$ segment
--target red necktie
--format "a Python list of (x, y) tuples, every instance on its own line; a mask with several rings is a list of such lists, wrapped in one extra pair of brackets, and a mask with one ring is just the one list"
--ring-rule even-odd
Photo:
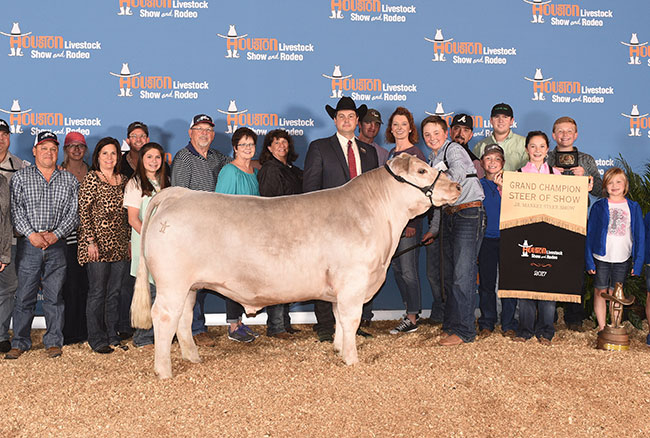
[(348, 148), (347, 150), (350, 179), (354, 179), (357, 175), (357, 171), (356, 162), (351, 140), (348, 140)]

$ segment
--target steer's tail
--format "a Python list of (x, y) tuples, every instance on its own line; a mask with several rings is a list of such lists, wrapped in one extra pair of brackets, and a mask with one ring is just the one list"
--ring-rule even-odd
[(131, 307), (131, 323), (134, 328), (148, 329), (152, 327), (151, 308), (151, 301), (149, 281), (149, 274), (145, 252), (145, 244), (148, 227), (156, 209), (165, 199), (181, 197), (177, 190), (167, 188), (152, 198), (144, 215), (141, 230), (140, 262), (138, 268)]

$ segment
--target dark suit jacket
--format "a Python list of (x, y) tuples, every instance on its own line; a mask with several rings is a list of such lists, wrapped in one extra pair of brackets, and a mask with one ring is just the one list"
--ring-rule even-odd
[[(342, 150), (336, 134), (328, 138), (318, 139), (310, 143), (305, 160), (305, 165), (303, 179), (303, 191), (308, 192), (341, 186), (350, 180), (349, 167)], [(378, 167), (378, 159), (375, 148), (357, 139), (356, 142), (358, 148), (361, 161), (361, 167), (362, 173)]]

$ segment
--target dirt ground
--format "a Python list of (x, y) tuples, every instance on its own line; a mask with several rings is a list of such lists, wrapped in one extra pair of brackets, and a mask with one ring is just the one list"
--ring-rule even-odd
[[(416, 333), (395, 336), (387, 333), (396, 323), (382, 320), (369, 329), (374, 338), (357, 338), (361, 364), (346, 367), (329, 344), (320, 343), (307, 325), (289, 341), (262, 336), (251, 344), (240, 344), (227, 340), (224, 327), (211, 327), (209, 332), (217, 341), (217, 347), (201, 348), (202, 364), (182, 362), (178, 345), (172, 347), (173, 380), (159, 381), (153, 373), (153, 351), (133, 348), (108, 355), (93, 354), (86, 343), (64, 347), (62, 358), (48, 359), (40, 341), (43, 331), (34, 331), (35, 348), (15, 361), (0, 360), (1, 391), (0, 402), (4, 413), (0, 426), (1, 437), (217, 437), (606, 437), (650, 437), (650, 348), (645, 346), (646, 332), (630, 327), (632, 345), (628, 352), (608, 352), (595, 350), (596, 331), (570, 332), (560, 323), (552, 346), (543, 346), (534, 339), (522, 344), (496, 334), (458, 347), (437, 347), (441, 327), (422, 325)], [(264, 334), (264, 326), (254, 327)]]

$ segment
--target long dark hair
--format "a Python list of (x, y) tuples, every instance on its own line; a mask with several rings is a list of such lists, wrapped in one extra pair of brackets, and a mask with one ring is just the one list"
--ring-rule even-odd
[(160, 153), (161, 159), (161, 165), (155, 174), (157, 180), (162, 190), (163, 189), (170, 186), (169, 176), (167, 173), (165, 163), (165, 152), (162, 146), (154, 142), (149, 142), (142, 146), (139, 152), (139, 159), (134, 173), (132, 177), (138, 181), (140, 185), (142, 193), (146, 196), (151, 196), (154, 190), (153, 186), (147, 177), (143, 162), (144, 155), (151, 149), (155, 149)]

